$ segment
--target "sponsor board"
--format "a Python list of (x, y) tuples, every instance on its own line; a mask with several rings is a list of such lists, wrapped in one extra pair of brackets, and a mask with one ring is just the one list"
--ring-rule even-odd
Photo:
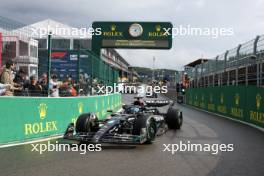
[(106, 112), (110, 108), (114, 110), (118, 110), (121, 106), (121, 94), (108, 94), (110, 95), (94, 96), (87, 97), (55, 98), (44, 98), (46, 97), (39, 98), (17, 97), (0, 97), (0, 105), (2, 110), (0, 112), (1, 119), (0, 124), (1, 125), (0, 132), (0, 145), (5, 144), (11, 142), (19, 142), (23, 141), (37, 138), (48, 137), (52, 135), (62, 134), (65, 130), (69, 123), (75, 122), (80, 114), (88, 112), (95, 112), (100, 120), (105, 118), (110, 114)]

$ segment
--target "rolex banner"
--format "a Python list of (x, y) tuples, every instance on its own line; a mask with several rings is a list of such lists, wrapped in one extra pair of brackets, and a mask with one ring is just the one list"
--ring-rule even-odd
[(186, 103), (189, 105), (212, 112), (230, 117), (238, 120), (243, 121), (254, 124), (260, 127), (264, 127), (264, 88), (259, 88), (252, 86), (225, 86), (221, 87), (196, 88), (189, 88), (186, 92)]
[(0, 114), (1, 119), (0, 124), (0, 145), (5, 144), (11, 142), (19, 142), (36, 138), (47, 137), (53, 135), (62, 134), (65, 130), (70, 122), (75, 122), (80, 114), (88, 112), (95, 112), (99, 119), (104, 119), (108, 115), (107, 110), (118, 110), (121, 106), (121, 94), (108, 94), (110, 95), (95, 96), (72, 98), (44, 98), (10, 97), (0, 97), (0, 105), (1, 109)]

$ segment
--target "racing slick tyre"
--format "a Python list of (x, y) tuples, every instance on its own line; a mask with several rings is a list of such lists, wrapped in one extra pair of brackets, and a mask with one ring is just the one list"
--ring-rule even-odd
[(144, 135), (142, 134), (143, 130), (141, 129), (145, 128), (146, 130), (146, 139), (145, 143), (148, 144), (152, 143), (153, 140), (154, 142), (156, 135), (156, 130), (157, 132), (155, 120), (146, 116), (142, 115), (138, 115), (138, 116), (133, 125), (132, 135)]
[(91, 113), (84, 113), (86, 114), (81, 114), (78, 118), (76, 122), (76, 126), (75, 129), (76, 133), (81, 133), (96, 132), (99, 128), (99, 124), (98, 119), (95, 114)]
[(167, 113), (166, 116), (165, 120), (170, 130), (171, 129), (180, 129), (182, 125), (183, 120), (182, 116), (182, 112), (178, 110), (173, 108), (169, 108)]

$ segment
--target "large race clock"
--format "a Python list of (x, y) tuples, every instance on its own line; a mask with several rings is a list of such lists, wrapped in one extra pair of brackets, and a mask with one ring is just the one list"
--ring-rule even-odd
[(129, 28), (129, 34), (133, 37), (137, 37), (141, 36), (143, 32), (143, 28), (140, 24), (136, 23), (132, 24)]

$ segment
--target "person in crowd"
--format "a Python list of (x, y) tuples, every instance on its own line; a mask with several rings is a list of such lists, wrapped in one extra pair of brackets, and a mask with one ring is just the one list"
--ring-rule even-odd
[(77, 90), (76, 86), (77, 88), (77, 86), (74, 79), (73, 80), (72, 76), (69, 76), (68, 81), (69, 85), (68, 83), (68, 91), (71, 97), (72, 96), (77, 96), (78, 95)]
[(42, 96), (47, 96), (48, 94), (48, 78), (46, 73), (43, 73), (39, 80), (39, 83), (37, 84), (41, 85), (42, 89), (41, 97)]
[(15, 68), (15, 64), (10, 60), (6, 62), (6, 66), (3, 71), (1, 75), (1, 77), (0, 81), (2, 84), (6, 84), (10, 85), (10, 89), (11, 91), (9, 95), (13, 96), (13, 91), (16, 90), (22, 90), (22, 87), (20, 87), (16, 84), (15, 84), (13, 80), (14, 80), (13, 72)]
[(81, 90), (83, 94), (85, 89), (86, 91), (86, 84), (85, 79), (83, 74), (80, 74), (79, 77), (79, 87), (78, 85), (79, 89), (79, 93)]
[(71, 96), (70, 90), (71, 80), (67, 79), (69, 78), (67, 76), (66, 78), (62, 83), (62, 84), (59, 89), (60, 89), (60, 96), (67, 97)]
[(55, 75), (52, 75), (49, 85), (50, 97), (59, 97), (59, 84), (58, 80), (57, 75), (53, 74)]
[(38, 82), (37, 77), (33, 75), (33, 76), (30, 77), (30, 83), (28, 87), (29, 94), (30, 96), (34, 96), (36, 97), (41, 96), (42, 92), (42, 88), (40, 84), (38, 84)]
[[(25, 71), (22, 69), (20, 69), (18, 73), (17, 73), (15, 77), (14, 82), (17, 86), (23, 88), (23, 90), (27, 89), (29, 84), (29, 80), (27, 79), (27, 75)], [(14, 95), (17, 96), (23, 96), (23, 92), (22, 89), (20, 90), (14, 90)]]
[(10, 94), (10, 90), (9, 92), (11, 85), (5, 84), (0, 83), (0, 96), (7, 96)]
[(76, 88), (77, 87), (71, 86), (70, 88), (70, 92), (71, 96), (77, 96), (78, 94)]

